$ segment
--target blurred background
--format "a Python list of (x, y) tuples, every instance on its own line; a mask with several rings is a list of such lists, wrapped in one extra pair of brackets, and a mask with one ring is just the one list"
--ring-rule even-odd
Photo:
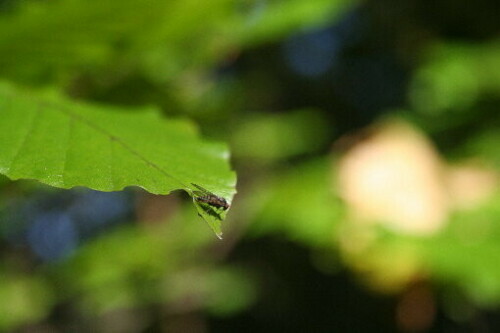
[(159, 105), (166, 116), (192, 119), (206, 138), (229, 142), (239, 189), (223, 227), (225, 238), (220, 242), (199, 218), (187, 195), (154, 196), (135, 188), (108, 194), (85, 189), (59, 190), (28, 181), (0, 180), (0, 331), (17, 332), (491, 332), (500, 331), (500, 116), (500, 53), (498, 3), (493, 0), (375, 0), (219, 0), (205, 1), (125, 0), (1, 0), (0, 5), (0, 78), (24, 87), (55, 88), (76, 99), (122, 106)]

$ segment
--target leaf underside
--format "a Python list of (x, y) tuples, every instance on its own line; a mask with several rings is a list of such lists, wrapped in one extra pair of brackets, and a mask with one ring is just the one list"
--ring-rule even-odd
[[(36, 94), (24, 92), (9, 85), (0, 84), (0, 172), (12, 179), (34, 179), (52, 186), (63, 188), (82, 186), (102, 191), (117, 191), (129, 186), (137, 186), (155, 194), (167, 194), (174, 190), (181, 189), (193, 196), (192, 183), (200, 184), (230, 201), (235, 192), (235, 174), (230, 170), (227, 149), (224, 145), (201, 140), (189, 122), (162, 118), (156, 109), (133, 110), (78, 103), (53, 94)], [(216, 225), (207, 218), (204, 210), (202, 216), (220, 238), (220, 219)]]
[(219, 239), (222, 239), (221, 223), (224, 219), (227, 211), (220, 208), (217, 208), (208, 204), (203, 203), (199, 202), (193, 197), (193, 202), (198, 212), (198, 215), (204, 219)]

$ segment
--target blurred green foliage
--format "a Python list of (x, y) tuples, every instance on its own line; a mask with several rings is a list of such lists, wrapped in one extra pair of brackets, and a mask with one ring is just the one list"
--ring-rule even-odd
[(439, 44), (429, 50), (427, 63), (421, 67), (415, 77), (414, 89), (411, 93), (415, 94), (413, 100), (415, 110), (424, 113), (436, 115), (454, 111), (455, 118), (460, 113), (466, 113), (480, 98), (489, 94), (497, 94), (499, 90), (500, 75), (498, 55), (500, 51), (498, 43), (494, 42), (483, 45), (451, 44)]
[[(487, 44), (471, 45), (460, 43), (438, 44), (428, 49), (426, 56), (426, 63), (420, 67), (415, 75), (410, 91), (410, 95), (413, 108), (422, 117), (429, 120), (425, 124), (429, 131), (439, 131), (466, 125), (477, 116), (471, 112), (481, 101), (490, 97), (497, 96), (500, 89), (500, 61), (498, 56), (500, 52), (498, 42), (485, 43)], [(475, 110), (480, 113), (486, 111), (480, 110)], [(493, 125), (499, 125), (495, 121)]]
[(252, 226), (251, 234), (255, 236), (271, 233), (285, 234), (287, 238), (317, 247), (330, 246), (336, 241), (336, 229), (342, 216), (342, 206), (340, 201), (331, 190), (334, 179), (330, 159), (318, 159), (311, 162), (296, 166), (295, 168), (263, 182), (250, 194), (246, 204), (250, 206), (259, 208), (252, 218), (256, 221)]
[(236, 158), (247, 159), (257, 163), (274, 162), (294, 157), (313, 152), (322, 148), (328, 142), (327, 134), (329, 130), (326, 120), (320, 112), (312, 110), (304, 110), (283, 114), (272, 115), (262, 114), (255, 114), (251, 115), (246, 119), (242, 120), (234, 130), (235, 134), (231, 139), (231, 144)]
[(500, 253), (500, 227), (497, 222), (500, 212), (498, 203), (500, 198), (498, 194), (483, 205), (471, 211), (461, 211), (454, 215), (447, 231), (428, 241), (423, 241), (422, 251), (425, 255), (426, 264), (440, 282), (457, 285), (469, 295), (474, 301), (484, 305), (495, 306), (500, 299), (500, 268), (496, 263), (496, 254)]
[(41, 320), (49, 314), (50, 309), (54, 304), (51, 287), (42, 277), (38, 276), (29, 277), (6, 270), (2, 270), (0, 277), (2, 285), (0, 289), (0, 295), (2, 298), (0, 305), (0, 309), (3, 315), (0, 320), (0, 328), (7, 329), (21, 326), (27, 322), (36, 321)]
[(30, 83), (58, 82), (66, 85), (76, 75), (88, 74), (104, 80), (134, 72), (138, 72), (159, 83), (168, 82), (189, 68), (200, 70), (228, 55), (234, 49), (242, 45), (251, 45), (278, 38), (288, 32), (308, 25), (326, 21), (348, 4), (345, 0), (329, 1), (321, 0), (307, 1), (273, 1), (264, 3), (265, 10), (259, 10), (260, 2), (256, 0), (236, 2), (229, 0), (217, 0), (205, 3), (195, 0), (177, 2), (156, 0), (140, 1), (136, 0), (120, 1), (91, 1), (74, 0), (62, 2), (33, 1), (21, 2), (5, 15), (0, 23), (0, 36), (1, 70), (4, 76)]

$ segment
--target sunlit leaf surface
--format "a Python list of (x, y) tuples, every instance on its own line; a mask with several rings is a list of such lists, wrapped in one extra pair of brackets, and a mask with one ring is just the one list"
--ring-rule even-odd
[[(154, 194), (165, 194), (181, 188), (193, 196), (193, 183), (200, 184), (228, 200), (234, 195), (235, 174), (231, 171), (228, 162), (228, 151), (224, 145), (202, 141), (188, 122), (161, 118), (157, 110), (125, 110), (72, 102), (64, 98), (47, 94), (39, 95), (23, 92), (8, 85), (0, 85), (0, 92), (0, 172), (12, 179), (34, 179), (46, 184), (61, 188), (83, 186), (102, 191), (117, 191), (129, 186), (139, 186)], [(220, 238), (220, 218), (217, 224), (208, 222)]]

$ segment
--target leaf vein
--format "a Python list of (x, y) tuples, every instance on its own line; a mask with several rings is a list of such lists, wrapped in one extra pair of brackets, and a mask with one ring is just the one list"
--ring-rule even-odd
[[(142, 161), (149, 167), (157, 171), (164, 176), (173, 180), (179, 184), (182, 188), (186, 190), (191, 194), (191, 188), (180, 180), (170, 174), (157, 164), (149, 160), (118, 137), (110, 133), (103, 128), (89, 120), (83, 116), (63, 106), (43, 100), (37, 97), (29, 98), (35, 101), (40, 108), (43, 107), (51, 108), (73, 118), (77, 121), (100, 133), (119, 144), (124, 149), (132, 154)], [(9, 92), (4, 92), (5, 95), (17, 96), (22, 95), (27, 95), (27, 93)]]

